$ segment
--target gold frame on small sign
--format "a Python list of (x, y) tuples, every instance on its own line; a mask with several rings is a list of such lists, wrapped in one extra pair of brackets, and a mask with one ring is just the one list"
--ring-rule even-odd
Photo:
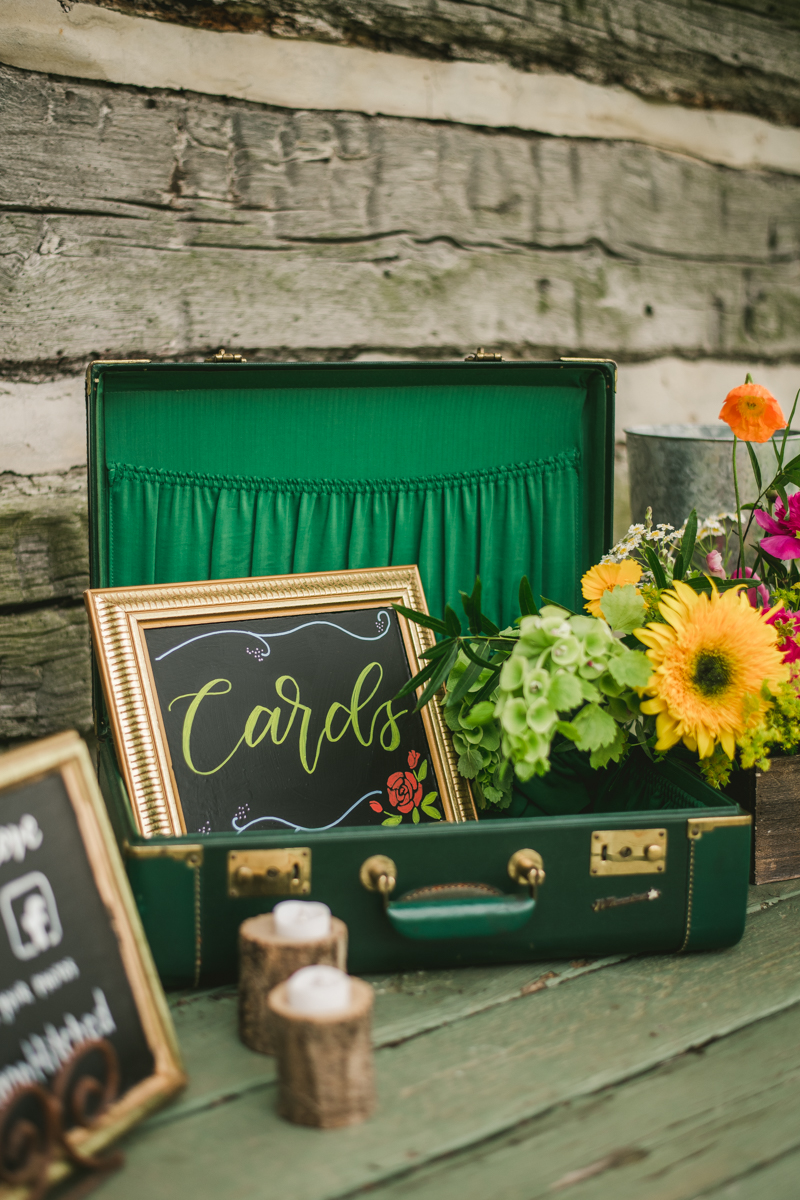
[[(85, 593), (96, 655), (118, 757), (140, 835), (145, 836), (181, 836), (186, 830), (143, 633), (146, 627), (217, 620), (221, 615), (240, 620), (338, 611), (394, 602), (418, 611), (428, 612), (417, 566), (397, 566), (385, 568), (90, 590)], [(427, 704), (421, 714), (446, 820), (456, 822), (478, 819), (469, 785), (458, 773), (452, 739), (438, 704)], [(397, 614), (411, 676), (421, 670), (421, 655), (435, 644), (434, 633)]]
[[(117, 939), (123, 965), (143, 1031), (155, 1063), (153, 1073), (136, 1084), (102, 1112), (90, 1128), (75, 1127), (64, 1134), (72, 1149), (83, 1157), (95, 1156), (185, 1086), (186, 1079), (172, 1021), (109, 820), (88, 749), (76, 732), (67, 732), (15, 749), (0, 756), (0, 804), (3, 792), (52, 775), (60, 775), (71, 802), (94, 880)], [(48, 1187), (65, 1178), (74, 1169), (67, 1158), (55, 1157), (47, 1167)], [(0, 1197), (24, 1196), (32, 1185), (0, 1185)]]

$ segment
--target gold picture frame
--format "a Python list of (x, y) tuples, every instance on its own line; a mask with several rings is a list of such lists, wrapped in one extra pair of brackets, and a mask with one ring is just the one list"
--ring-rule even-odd
[[(150, 627), (217, 621), (221, 618), (241, 620), (328, 613), (393, 604), (428, 612), (417, 566), (396, 566), (385, 568), (90, 590), (85, 593), (97, 662), (118, 757), (139, 832), (143, 837), (183, 835), (186, 829), (144, 633)], [(478, 819), (469, 785), (458, 773), (451, 736), (438, 704), (429, 704), (420, 713), (446, 820), (457, 822)], [(411, 675), (420, 671), (422, 654), (434, 645), (434, 633), (396, 614)]]
[[(73, 1170), (70, 1155), (78, 1162), (92, 1159), (184, 1086), (186, 1081), (173, 1024), (109, 821), (88, 749), (76, 732), (66, 732), (7, 752), (0, 757), (0, 823), (4, 795), (59, 775), (71, 803), (79, 835), (85, 849), (93, 881), (119, 949), (120, 958), (143, 1036), (153, 1060), (153, 1071), (108, 1104), (88, 1128), (77, 1125), (63, 1133), (56, 1123), (50, 1145), (32, 1168), (33, 1175), (13, 1184), (0, 1183), (0, 1197), (23, 1196), (47, 1179), (48, 1187), (60, 1181)], [(7, 1103), (13, 1106), (15, 1094), (13, 1090)], [(41, 976), (32, 977), (34, 987)]]

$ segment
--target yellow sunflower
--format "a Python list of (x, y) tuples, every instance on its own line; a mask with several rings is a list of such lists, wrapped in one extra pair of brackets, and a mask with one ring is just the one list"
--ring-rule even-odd
[(604, 593), (618, 586), (638, 583), (642, 573), (641, 566), (633, 560), (627, 559), (619, 563), (602, 563), (594, 566), (584, 574), (581, 581), (583, 597), (590, 601), (583, 606), (593, 615), (602, 618), (601, 601)]
[(699, 595), (683, 582), (674, 582), (672, 591), (664, 593), (658, 608), (667, 624), (650, 624), (634, 633), (646, 646), (655, 671), (643, 692), (649, 696), (642, 705), (642, 712), (656, 714), (657, 750), (666, 750), (681, 740), (702, 758), (710, 757), (718, 741), (729, 758), (734, 758), (736, 740), (753, 720), (760, 720), (770, 704), (761, 693), (764, 682), (772, 692), (789, 677), (773, 628), (738, 589)]

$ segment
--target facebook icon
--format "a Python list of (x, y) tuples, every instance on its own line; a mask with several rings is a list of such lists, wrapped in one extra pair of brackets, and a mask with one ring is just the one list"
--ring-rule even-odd
[(16, 958), (23, 961), (29, 960), (58, 945), (62, 939), (62, 929), (52, 888), (43, 872), (33, 871), (7, 884), (0, 889), (0, 910), (12, 950)]

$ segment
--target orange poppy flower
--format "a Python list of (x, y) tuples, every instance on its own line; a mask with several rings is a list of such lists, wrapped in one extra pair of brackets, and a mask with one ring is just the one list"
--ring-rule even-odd
[(718, 417), (728, 423), (736, 437), (744, 441), (762, 443), (767, 442), (777, 430), (786, 428), (786, 421), (777, 400), (765, 387), (754, 383), (746, 383), (733, 389), (728, 394)]
[(639, 583), (643, 570), (635, 561), (627, 559), (620, 563), (609, 563), (594, 565), (581, 579), (583, 597), (589, 602), (583, 606), (593, 615), (602, 618), (601, 600), (606, 591), (612, 590), (616, 587)]

